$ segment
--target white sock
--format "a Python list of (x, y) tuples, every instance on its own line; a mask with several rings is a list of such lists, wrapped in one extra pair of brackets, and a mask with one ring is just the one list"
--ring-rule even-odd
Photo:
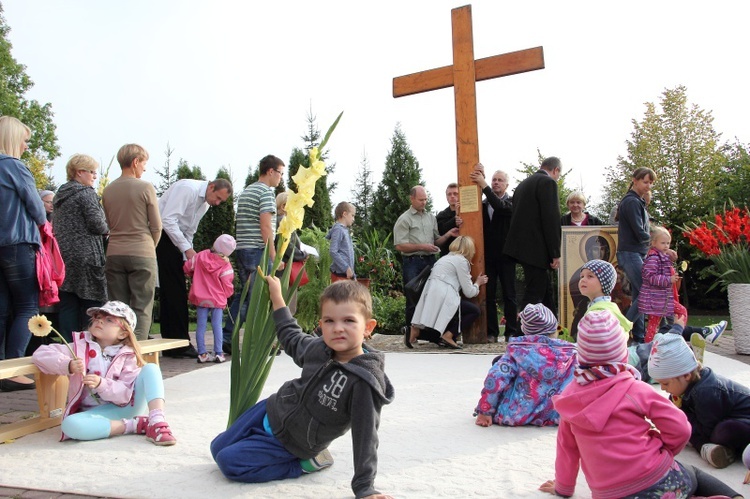
[(149, 411), (148, 417), (149, 425), (151, 425), (162, 422), (166, 422), (164, 411), (161, 409), (155, 409)]
[(132, 434), (136, 432), (137, 426), (137, 419), (135, 418), (132, 418), (128, 419), (121, 419), (125, 426), (125, 429), (124, 434)]

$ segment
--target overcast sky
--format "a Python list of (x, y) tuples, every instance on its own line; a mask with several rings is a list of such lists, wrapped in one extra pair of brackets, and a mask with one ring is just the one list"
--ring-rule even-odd
[[(396, 99), (391, 96), (393, 77), (452, 64), (451, 9), (462, 3), (443, 0), (320, 1), (132, 0), (128, 1), (38, 0), (2, 0), (14, 55), (36, 84), (28, 96), (52, 104), (62, 153), (52, 170), (57, 184), (65, 182), (64, 165), (72, 153), (88, 153), (106, 165), (124, 142), (138, 142), (151, 153), (146, 179), (158, 184), (154, 170), (164, 164), (167, 142), (174, 150), (173, 161), (184, 158), (211, 178), (220, 166), (229, 167), (240, 187), (250, 167), (269, 152), (287, 161), (293, 147), (302, 147), (310, 107), (322, 133), (342, 109), (345, 115), (329, 143), (330, 159), (336, 163), (334, 203), (351, 197), (350, 192), (364, 155), (379, 182), (396, 123), (400, 123), (438, 208), (443, 208), (445, 184), (457, 180), (453, 91), (448, 89)], [(624, 153), (634, 119), (642, 119), (646, 102), (658, 102), (663, 89), (686, 85), (690, 103), (713, 112), (715, 129), (727, 140), (750, 141), (747, 21), (750, 17), (750, 2), (661, 1), (587, 2), (476, 0), (472, 5), (476, 59), (543, 45), (546, 69), (478, 83), (477, 98), (480, 159), (489, 171), (500, 168), (509, 171), (516, 186), (520, 162), (536, 162), (537, 151), (562, 158), (570, 187), (582, 186), (593, 201), (599, 200), (604, 169)]]

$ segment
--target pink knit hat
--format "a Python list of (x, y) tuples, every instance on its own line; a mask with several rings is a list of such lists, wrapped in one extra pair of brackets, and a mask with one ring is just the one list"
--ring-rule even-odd
[(619, 362), (623, 363), (627, 362), (628, 357), (626, 336), (617, 318), (610, 311), (603, 310), (599, 311), (592, 311), (585, 314), (578, 324), (577, 343), (578, 357), (580, 364), (589, 366), (607, 364)]
[(230, 235), (226, 234), (221, 234), (215, 241), (213, 247), (214, 251), (221, 254), (225, 256), (229, 256), (235, 250), (236, 246), (236, 242), (234, 238)]

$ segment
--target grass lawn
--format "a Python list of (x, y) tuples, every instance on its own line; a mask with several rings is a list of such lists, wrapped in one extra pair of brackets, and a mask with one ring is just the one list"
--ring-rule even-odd
[(728, 315), (688, 315), (688, 321), (689, 325), (697, 327), (701, 327), (717, 323), (723, 320), (725, 320), (729, 323), (728, 328), (730, 331), (732, 328), (731, 322)]

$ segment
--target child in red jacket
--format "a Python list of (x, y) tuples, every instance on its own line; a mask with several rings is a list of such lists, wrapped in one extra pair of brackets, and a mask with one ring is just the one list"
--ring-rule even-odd
[[(235, 274), (228, 258), (236, 247), (236, 241), (231, 235), (223, 234), (217, 238), (212, 248), (199, 252), (184, 264), (184, 272), (193, 278), (188, 298), (190, 303), (197, 307), (196, 341), (198, 350), (198, 363), (214, 362), (221, 363), (226, 360), (222, 350), (222, 320), (223, 310), (227, 305), (227, 299), (233, 295), (234, 291), (233, 279)], [(211, 321), (214, 338), (214, 355), (208, 352), (205, 345), (205, 335), (209, 312), (211, 316)]]

